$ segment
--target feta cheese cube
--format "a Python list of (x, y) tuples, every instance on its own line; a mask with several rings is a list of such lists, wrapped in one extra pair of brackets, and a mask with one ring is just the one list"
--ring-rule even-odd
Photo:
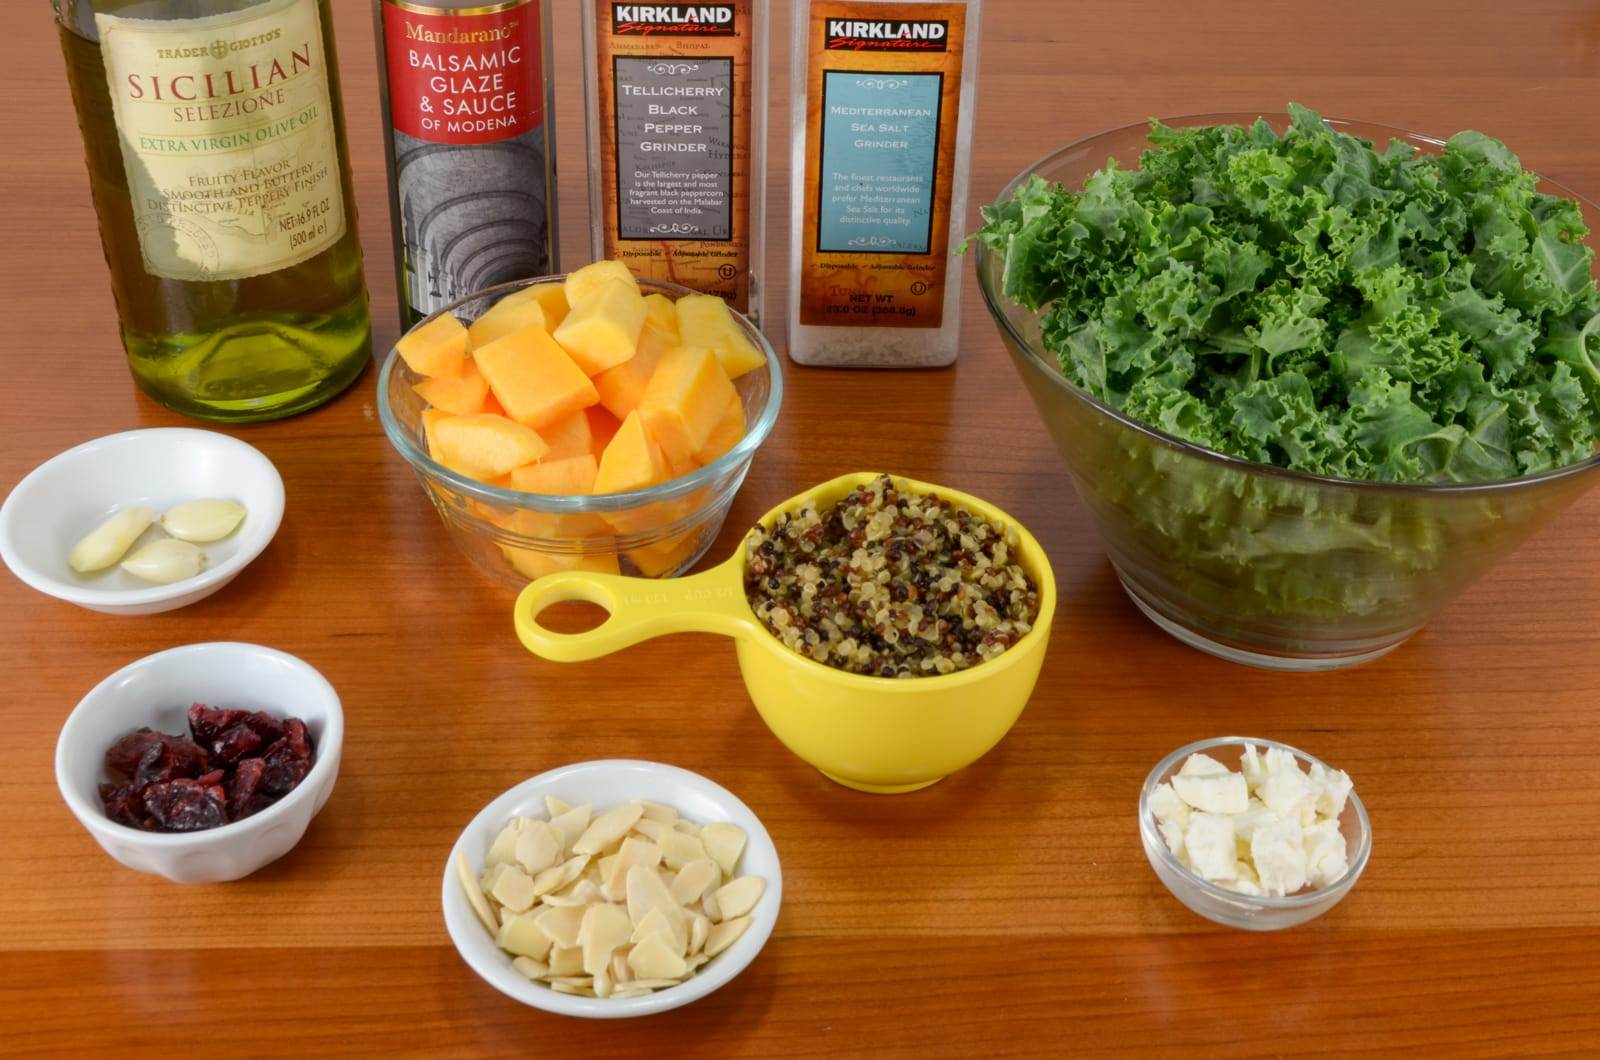
[(1208, 813), (1223, 814), (1242, 813), (1246, 809), (1249, 797), (1248, 787), (1242, 774), (1224, 771), (1220, 773), (1180, 774), (1173, 778), (1172, 785), (1178, 796), (1191, 808)]
[(1246, 744), (1242, 753), (1240, 765), (1241, 771), (1250, 787), (1254, 789), (1264, 781), (1267, 775), (1267, 770), (1259, 748), (1252, 744)]
[(1247, 846), (1258, 828), (1279, 821), (1280, 815), (1255, 798), (1250, 798), (1245, 809), (1233, 817), (1236, 838)]
[[(1189, 867), (1202, 878), (1213, 881), (1229, 880), (1235, 878), (1237, 861), (1232, 820), (1228, 816), (1204, 812), (1196, 812), (1191, 815), (1183, 842), (1189, 859)], [(1304, 860), (1304, 852), (1300, 851), (1300, 857)]]
[(1245, 862), (1241, 861), (1236, 864), (1236, 874), (1234, 880), (1220, 881), (1218, 885), (1243, 895), (1254, 896), (1262, 896), (1260, 883), (1253, 869)]
[(1323, 819), (1304, 832), (1303, 841), (1307, 864), (1307, 873), (1311, 882), (1318, 886), (1327, 886), (1343, 876), (1347, 868), (1347, 845), (1336, 820)]
[(1343, 770), (1330, 770), (1319, 763), (1311, 767), (1308, 778), (1315, 792), (1315, 808), (1318, 816), (1336, 819), (1341, 815), (1353, 785), (1350, 777)]
[(1182, 861), (1184, 855), (1184, 835), (1190, 816), (1189, 808), (1176, 793), (1170, 783), (1162, 783), (1151, 793), (1149, 805), (1169, 850)]
[(1298, 818), (1288, 818), (1257, 828), (1251, 841), (1251, 855), (1263, 892), (1269, 895), (1282, 896), (1294, 893), (1304, 887), (1307, 881), (1307, 856), (1304, 847), (1304, 834)]
[(1303, 807), (1309, 805), (1314, 813), (1316, 793), (1306, 775), (1299, 768), (1292, 756), (1286, 755), (1287, 763), (1273, 761), (1273, 755), (1282, 753), (1270, 748), (1267, 755), (1268, 775), (1258, 787), (1257, 794), (1264, 804), (1282, 817), (1300, 818)]
[(1230, 772), (1223, 764), (1203, 753), (1194, 753), (1187, 758), (1179, 770), (1179, 775), (1200, 775), (1224, 773)]

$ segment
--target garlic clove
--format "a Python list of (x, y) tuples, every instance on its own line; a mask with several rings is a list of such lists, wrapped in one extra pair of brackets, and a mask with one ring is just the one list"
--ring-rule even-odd
[(159, 584), (170, 584), (191, 578), (199, 574), (205, 563), (206, 556), (197, 546), (188, 542), (167, 538), (148, 543), (129, 555), (121, 564), (122, 569), (143, 580)]
[(161, 526), (171, 536), (187, 542), (208, 543), (227, 537), (240, 525), (247, 513), (245, 507), (231, 500), (215, 499), (201, 499), (181, 503), (167, 511), (161, 518)]
[(155, 520), (154, 510), (145, 506), (132, 506), (116, 512), (75, 544), (69, 555), (69, 563), (73, 570), (79, 573), (95, 572), (112, 566), (122, 559), (134, 542)]

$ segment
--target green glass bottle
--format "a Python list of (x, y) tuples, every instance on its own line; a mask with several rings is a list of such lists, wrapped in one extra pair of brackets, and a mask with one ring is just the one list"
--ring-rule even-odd
[(280, 418), (318, 406), (357, 379), (370, 357), (371, 335), (328, 0), (53, 0), (129, 365), (140, 388), (171, 408), (202, 419), (235, 422)]

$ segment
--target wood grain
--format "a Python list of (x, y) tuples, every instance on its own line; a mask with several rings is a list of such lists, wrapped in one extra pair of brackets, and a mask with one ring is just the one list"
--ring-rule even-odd
[[(223, 594), (173, 615), (121, 620), (73, 609), (0, 576), (5, 771), (0, 776), (0, 1054), (154, 1052), (205, 1041), (238, 1056), (282, 1052), (625, 1056), (1001, 1055), (1426, 1051), (1462, 1055), (1591, 1050), (1600, 1027), (1600, 794), (1593, 757), (1600, 740), (1600, 561), (1591, 543), (1600, 497), (1580, 502), (1391, 657), (1350, 672), (1304, 678), (1242, 670), (1191, 652), (1149, 627), (1124, 597), (968, 283), (962, 361), (951, 371), (865, 374), (793, 369), (781, 424), (759, 455), (713, 556), (773, 502), (840, 472), (877, 466), (979, 493), (1020, 517), (1051, 551), (1063, 599), (1036, 698), (1008, 739), (976, 766), (917, 796), (872, 799), (829, 784), (775, 743), (748, 704), (727, 644), (708, 637), (667, 637), (603, 662), (563, 667), (530, 657), (510, 637), (509, 595), (462, 562), (375, 420), (373, 372), (333, 406), (289, 422), (238, 430), (283, 470), (290, 508), (276, 543)], [(1505, 138), (1531, 166), (1591, 197), (1600, 197), (1600, 147), (1590, 134), (1600, 78), (1600, 4), (1543, 2), (1099, 3), (990, 0), (985, 26), (972, 196), (986, 202), (1021, 167), (1066, 140), (1151, 115), (1315, 105), (1327, 112), (1441, 133), (1472, 125)], [(448, 946), (437, 905), (443, 859), (460, 828), (497, 792), (566, 761), (632, 755), (677, 763), (732, 787), (762, 815), (780, 848), (788, 886), (776, 935), (745, 976), (689, 1010), (624, 1026), (566, 1022), (514, 1005), (478, 981)], [(123, 870), (103, 855), (62, 805), (51, 774), (56, 731), (78, 698), (108, 672), (153, 650), (218, 637), (266, 643), (303, 656), (325, 671), (346, 700), (348, 739), (337, 792), (295, 852), (253, 878), (223, 886), (181, 888)], [(136, 393), (122, 361), (77, 138), (47, 5), (33, 0), (15, 10), (0, 45), (8, 149), (0, 165), (0, 306), (6, 314), (0, 489), (63, 447), (115, 430), (181, 422)], [(1376, 848), (1365, 878), (1337, 911), (1300, 930), (1269, 937), (1226, 932), (1194, 917), (1169, 897), (1144, 862), (1133, 817), (1138, 786), (1152, 762), (1187, 740), (1242, 730), (1302, 745), (1352, 772), (1372, 814)], [(339, 43), (380, 348), (394, 340), (395, 322), (368, 5), (337, 0)], [(576, 3), (557, 13), (563, 253), (570, 263), (587, 257)], [(773, 304), (786, 295), (787, 4), (776, 4), (770, 233)]]

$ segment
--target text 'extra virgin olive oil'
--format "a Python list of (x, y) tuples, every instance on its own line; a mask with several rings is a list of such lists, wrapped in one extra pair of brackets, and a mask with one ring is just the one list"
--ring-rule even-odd
[(374, 0), (393, 228), (402, 327), (408, 328), (435, 311), (492, 285), (557, 272), (557, 242), (553, 83), (550, 58), (550, 0)]
[(54, 0), (126, 353), (137, 384), (162, 404), (198, 418), (236, 422), (279, 418), (314, 407), (340, 392), (358, 377), (369, 358), (371, 339), (328, 0)]

